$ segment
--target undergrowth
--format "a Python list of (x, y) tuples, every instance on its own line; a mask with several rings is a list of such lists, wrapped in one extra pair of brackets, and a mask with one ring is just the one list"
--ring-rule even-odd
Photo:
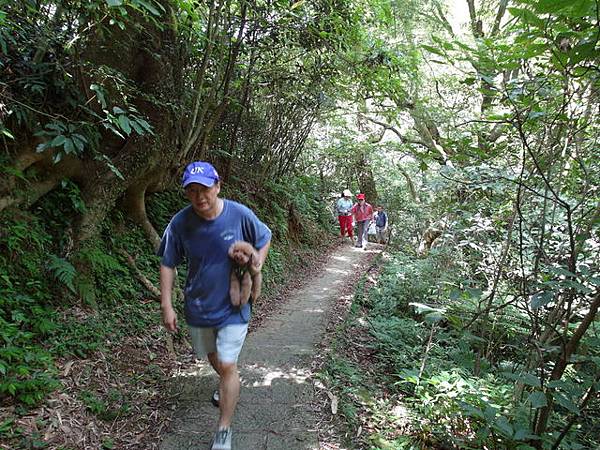
[[(395, 253), (387, 257), (376, 284), (365, 291), (358, 288), (346, 320), (337, 331), (328, 361), (319, 375), (339, 399), (339, 410), (343, 417), (349, 448), (382, 449), (430, 449), (439, 448), (482, 449), (533, 449), (538, 441), (543, 448), (551, 448), (558, 435), (558, 431), (536, 437), (530, 430), (530, 424), (542, 402), (535, 390), (539, 379), (522, 371), (522, 362), (528, 357), (518, 343), (527, 338), (527, 330), (522, 327), (519, 312), (512, 310), (496, 317), (497, 336), (488, 358), (479, 358), (481, 339), (464, 327), (473, 308), (472, 291), (457, 292), (457, 282), (464, 274), (450, 262), (449, 250), (440, 249), (421, 259), (402, 253)], [(574, 378), (572, 373), (557, 384), (557, 405), (553, 429), (560, 430), (573, 413), (579, 414), (576, 403), (593, 381), (593, 369), (589, 369), (587, 378)], [(561, 449), (597, 448), (598, 438), (593, 430), (598, 419), (598, 404), (597, 400), (560, 444)], [(516, 388), (519, 383), (522, 387), (521, 395)]]

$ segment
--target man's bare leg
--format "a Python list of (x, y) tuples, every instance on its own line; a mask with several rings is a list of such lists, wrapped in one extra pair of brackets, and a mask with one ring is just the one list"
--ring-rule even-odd
[(212, 352), (207, 355), (209, 362), (214, 370), (218, 373), (217, 374), (221, 375), (220, 363), (218, 360), (217, 354), (216, 352)]
[(230, 426), (239, 397), (240, 387), (239, 372), (235, 363), (224, 364), (218, 360), (217, 353), (208, 353), (208, 359), (214, 370), (218, 373), (220, 378), (219, 389), (219, 403), (220, 413), (219, 428), (226, 428)]
[(228, 428), (231, 424), (234, 412), (239, 399), (240, 385), (239, 372), (235, 363), (220, 363), (220, 384), (219, 388), (220, 394), (220, 399), (219, 403), (220, 411), (219, 428)]

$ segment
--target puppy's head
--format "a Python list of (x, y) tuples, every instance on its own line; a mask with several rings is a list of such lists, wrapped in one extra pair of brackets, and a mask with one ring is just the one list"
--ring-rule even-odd
[(233, 243), (229, 250), (229, 256), (234, 260), (236, 264), (243, 266), (249, 263), (254, 253), (254, 250), (252, 246), (246, 242), (240, 241)]
[(248, 255), (243, 251), (238, 249), (233, 251), (232, 259), (239, 265), (247, 265), (249, 261), (249, 255)]

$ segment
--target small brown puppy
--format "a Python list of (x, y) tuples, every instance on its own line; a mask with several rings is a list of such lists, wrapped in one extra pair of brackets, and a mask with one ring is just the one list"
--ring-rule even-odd
[(244, 241), (237, 241), (230, 246), (228, 253), (234, 263), (230, 275), (230, 295), (231, 303), (237, 307), (245, 305), (251, 296), (254, 302), (260, 296), (262, 281), (262, 277), (258, 254), (252, 245)]

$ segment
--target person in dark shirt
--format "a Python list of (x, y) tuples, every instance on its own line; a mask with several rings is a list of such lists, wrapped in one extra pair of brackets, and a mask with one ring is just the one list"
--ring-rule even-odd
[(232, 261), (228, 254), (229, 249), (235, 241), (245, 241), (257, 248), (258, 260), (253, 265), (260, 270), (267, 256), (271, 238), (271, 231), (249, 208), (236, 202), (220, 198), (220, 180), (217, 172), (209, 162), (197, 161), (188, 165), (184, 171), (182, 184), (190, 204), (172, 217), (163, 235), (158, 254), (161, 258), (160, 275), (162, 320), (168, 331), (177, 330), (178, 319), (172, 304), (172, 290), (176, 267), (185, 261), (188, 269), (184, 290), (184, 302), (185, 320), (189, 328), (194, 350), (199, 358), (207, 357), (210, 363), (219, 376), (219, 390), (213, 394), (213, 402), (220, 407), (219, 425), (212, 444), (212, 450), (231, 450), (231, 423), (239, 395), (240, 385), (237, 360), (247, 333), (251, 310), (250, 302), (239, 308), (230, 301), (229, 286)]
[(375, 216), (376, 236), (377, 241), (381, 244), (385, 244), (386, 238), (386, 234), (388, 222), (387, 214), (384, 212), (383, 206), (379, 205)]

